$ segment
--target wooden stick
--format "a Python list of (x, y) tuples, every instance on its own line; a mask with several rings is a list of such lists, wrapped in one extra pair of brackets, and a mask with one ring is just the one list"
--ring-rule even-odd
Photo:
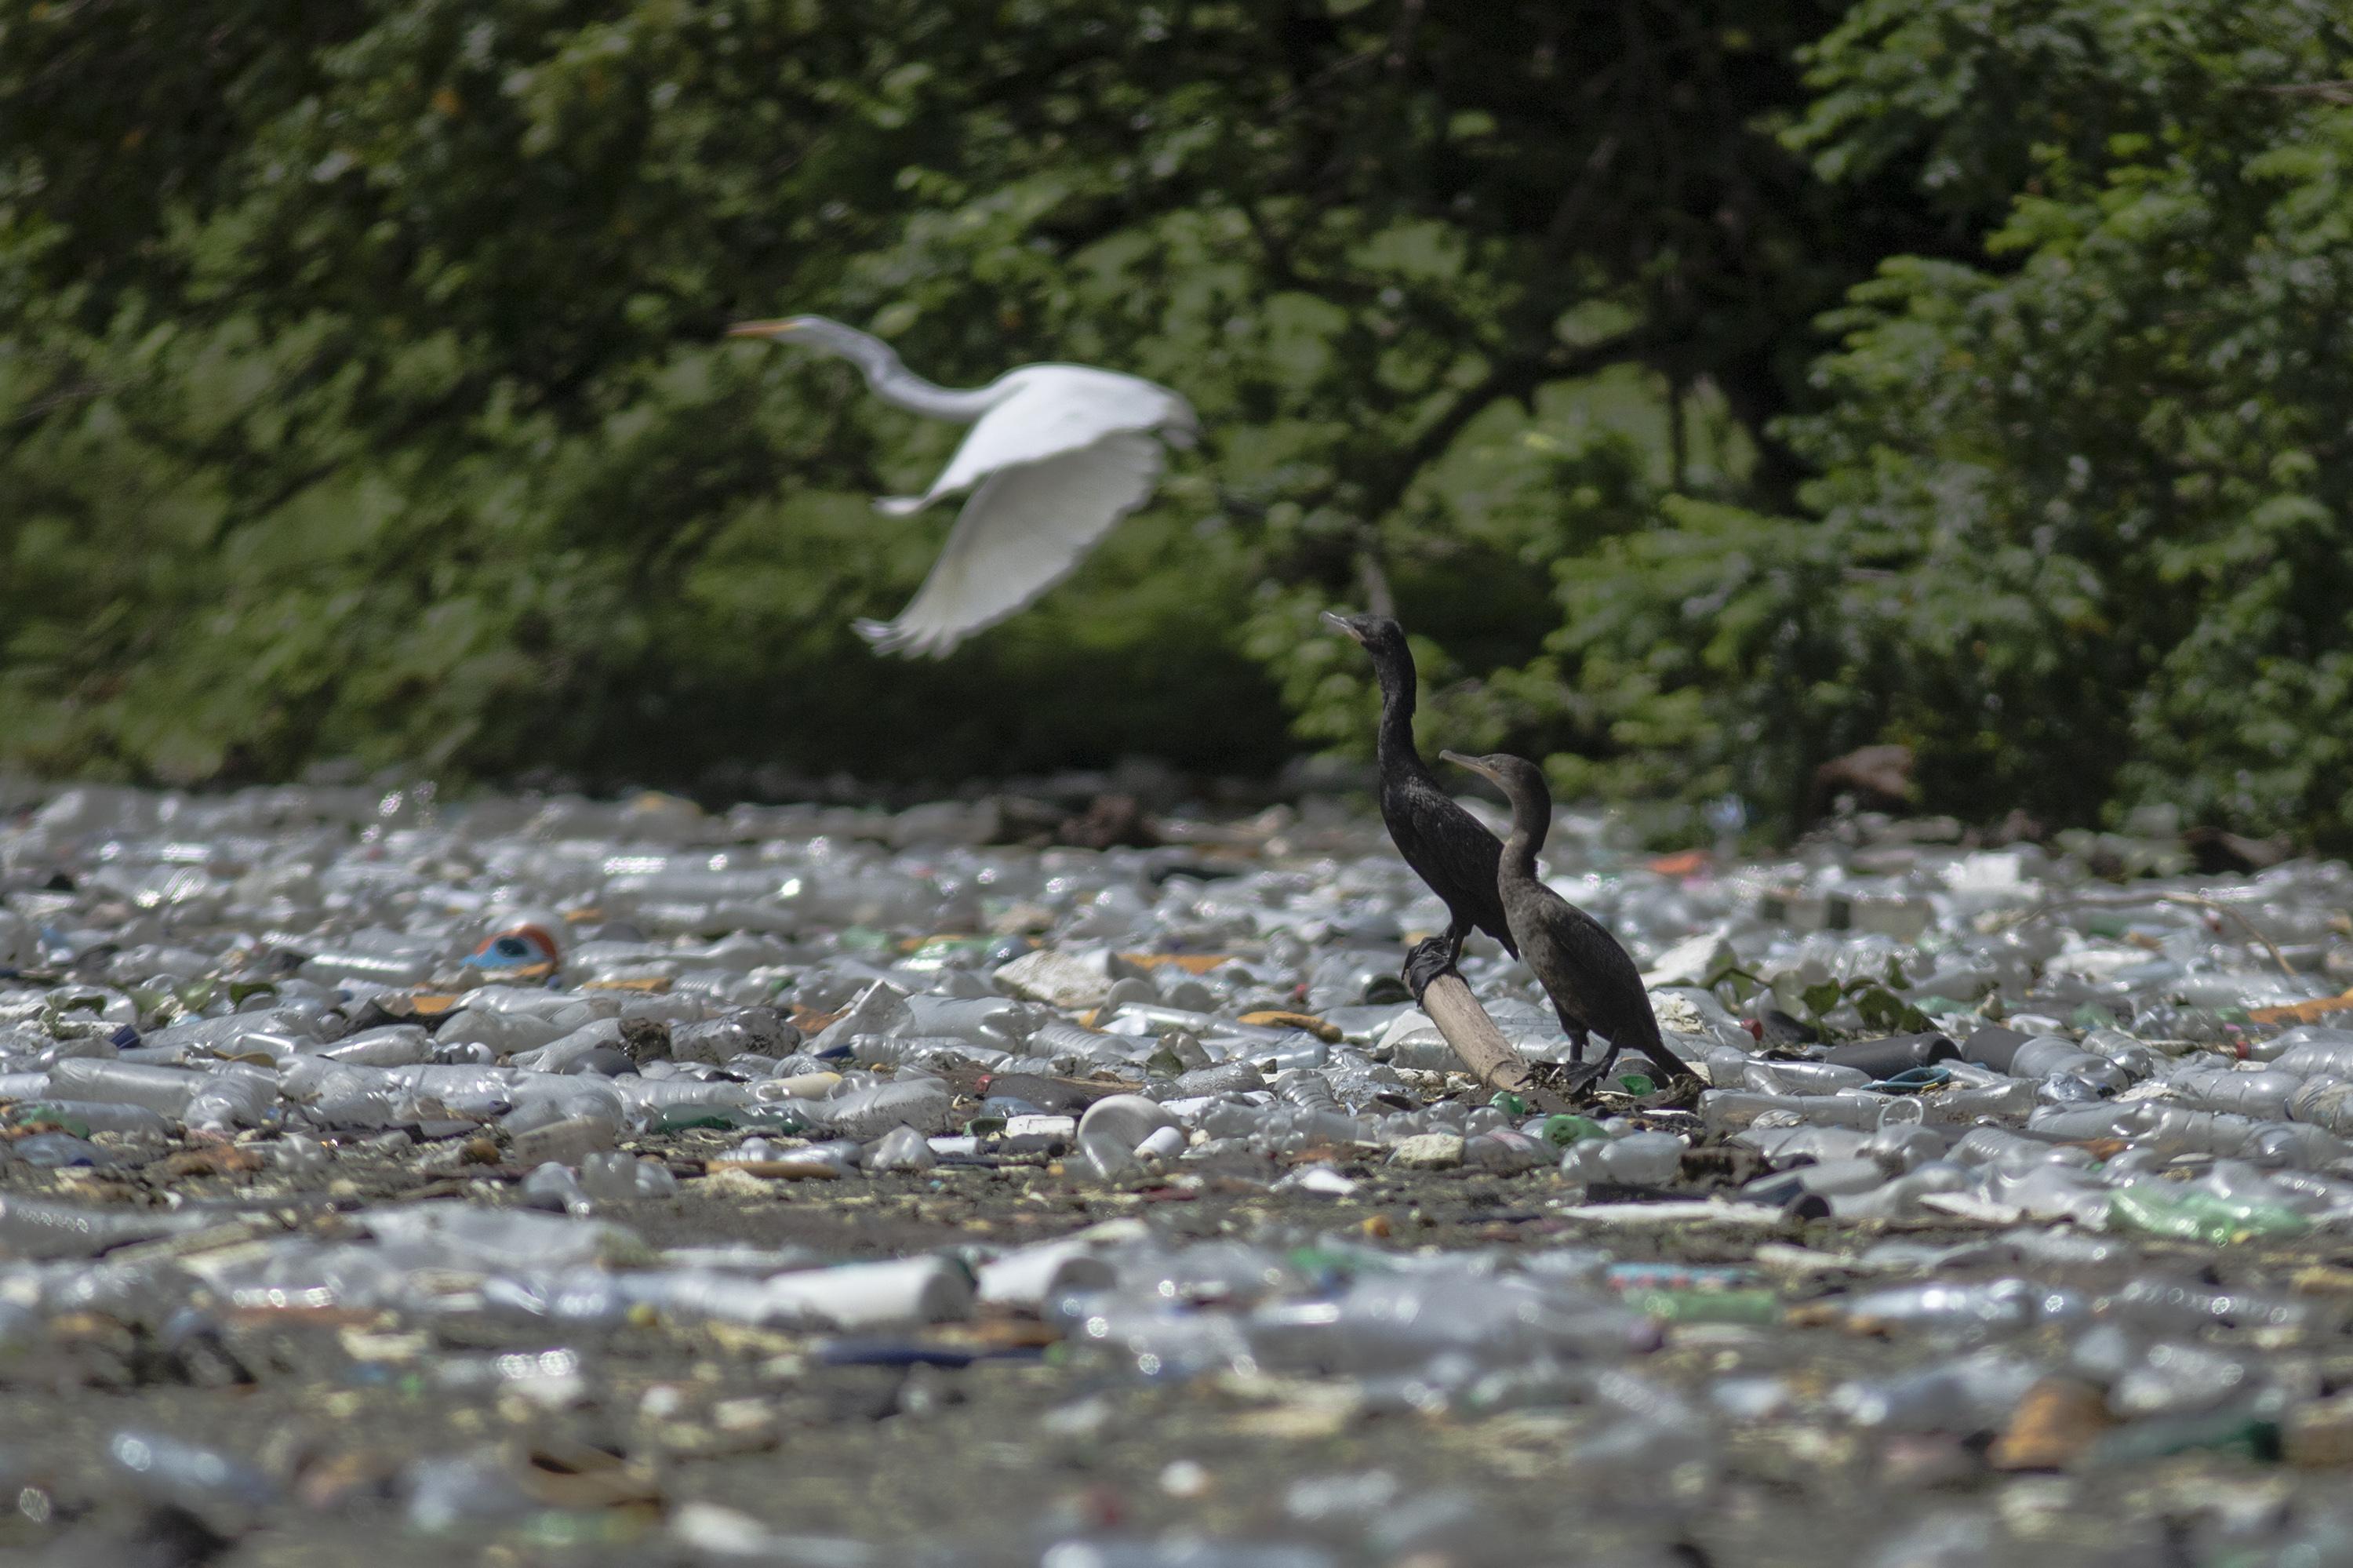
[(1575, 1110), (1562, 1096), (1538, 1083), (1531, 1065), (1516, 1053), (1487, 1014), (1460, 974), (1449, 968), (1430, 980), (1420, 991), (1419, 1002), (1459, 1057), (1484, 1086), (1520, 1095), (1534, 1110), (1548, 1115)]

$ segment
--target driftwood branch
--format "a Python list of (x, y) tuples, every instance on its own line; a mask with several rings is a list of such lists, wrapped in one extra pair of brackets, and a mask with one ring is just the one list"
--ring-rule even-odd
[(1522, 1096), (1533, 1109), (1546, 1115), (1576, 1109), (1561, 1095), (1543, 1086), (1532, 1065), (1516, 1053), (1487, 1014), (1460, 974), (1449, 969), (1440, 972), (1423, 986), (1419, 1001), (1457, 1055), (1484, 1086)]

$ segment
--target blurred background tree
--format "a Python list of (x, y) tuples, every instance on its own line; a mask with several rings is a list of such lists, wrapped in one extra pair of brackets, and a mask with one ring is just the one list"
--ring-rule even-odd
[[(31, 768), (182, 781), (285, 777), (322, 758), (489, 778), (550, 767), (586, 780), (741, 787), (760, 765), (934, 781), (1153, 753), (1208, 772), (1262, 772), (1303, 746), (1361, 747), (1371, 711), (1360, 660), (1315, 629), (1316, 609), (1388, 599), (1420, 639), (1433, 739), (1548, 754), (1564, 788), (1670, 806), (1735, 788), (1787, 822), (1820, 759), (1880, 737), (1917, 747), (1924, 802), (1982, 819), (2024, 803), (2059, 823), (2161, 797), (2235, 826), (2340, 832), (2332, 704), (2345, 657), (2346, 195), (2353, 53), (2332, 5), (2022, 0), (1672, 0), (1620, 8), (1314, 0), (1260, 6), (1092, 0), (726, 1), (379, 0), (334, 8), (234, 0), (185, 12), (112, 0), (0, 0), (0, 758)], [(855, 396), (848, 367), (716, 337), (727, 320), (808, 309), (871, 327), (928, 376), (969, 385), (1034, 358), (1090, 360), (1163, 379), (1195, 401), (1210, 440), (1072, 581), (940, 665), (875, 660), (848, 626), (904, 602), (948, 523), (879, 520), (867, 501), (928, 477), (956, 436)]]

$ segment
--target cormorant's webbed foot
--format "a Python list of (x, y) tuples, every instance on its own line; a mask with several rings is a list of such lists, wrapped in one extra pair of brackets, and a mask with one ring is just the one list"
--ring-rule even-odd
[(1690, 1109), (1695, 1107), (1700, 1096), (1708, 1086), (1705, 1081), (1690, 1071), (1677, 1072), (1670, 1070), (1666, 1081), (1656, 1093), (1644, 1098), (1644, 1107), (1657, 1109), (1671, 1108)]
[(1618, 1054), (1613, 1048), (1593, 1061), (1577, 1060), (1567, 1063), (1543, 1065), (1537, 1068), (1547, 1086), (1566, 1098), (1575, 1099), (1590, 1097), (1614, 1064)]
[[(1547, 1069), (1547, 1075), (1555, 1087), (1565, 1096), (1599, 1095), (1617, 1064), (1620, 1053), (1613, 1048), (1597, 1061), (1557, 1065)], [(1707, 1084), (1692, 1072), (1664, 1068), (1644, 1074), (1662, 1080), (1651, 1093), (1640, 1097), (1638, 1104), (1644, 1108), (1690, 1108)]]
[(1427, 986), (1440, 975), (1454, 968), (1454, 956), (1444, 936), (1434, 936), (1417, 943), (1408, 952), (1401, 969), (1401, 977), (1419, 1006)]

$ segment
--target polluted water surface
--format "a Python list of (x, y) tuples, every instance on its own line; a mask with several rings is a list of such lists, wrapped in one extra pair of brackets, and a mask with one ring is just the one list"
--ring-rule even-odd
[[(2353, 873), (2316, 859), (2204, 870), (2171, 827), (2045, 844), (1968, 845), (1953, 824), (1851, 818), (1775, 860), (1643, 855), (1576, 811), (1559, 812), (1543, 867), (1639, 964), (1666, 1043), (1705, 1083), (1679, 1095), (1636, 1049), (1565, 1111), (1482, 1086), (1398, 980), (1406, 947), (1448, 923), (1366, 810), (1314, 797), (1250, 820), (1155, 819), (1147, 848), (1056, 848), (993, 800), (883, 810), (484, 797), (309, 788), (187, 797), (90, 787), (28, 797), (0, 829), (0, 1445), (8, 1561), (290, 1563), (363, 1551), (370, 1561), (1047, 1564), (1049, 1568), (1616, 1563), (2353, 1562)], [(1479, 937), (1460, 967), (1491, 1019), (1529, 1062), (1565, 1063), (1569, 1048), (1529, 971)]]

